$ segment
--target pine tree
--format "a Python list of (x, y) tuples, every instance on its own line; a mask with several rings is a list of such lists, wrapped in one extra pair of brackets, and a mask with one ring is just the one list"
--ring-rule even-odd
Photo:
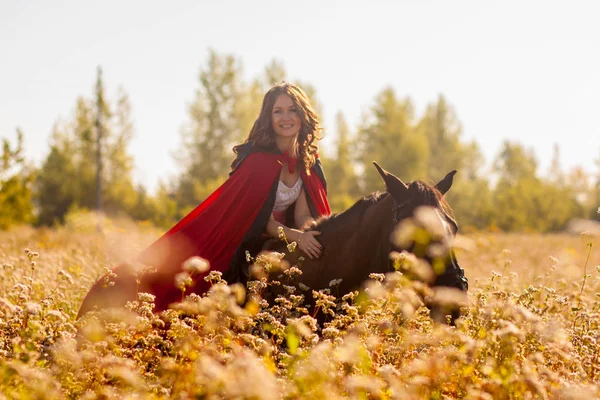
[(35, 172), (26, 162), (24, 155), (23, 144), (23, 134), (21, 130), (17, 128), (17, 139), (16, 146), (12, 146), (8, 139), (3, 139), (2, 144), (2, 155), (0, 167), (0, 229), (4, 230), (15, 224), (26, 224), (31, 223), (34, 219), (32, 197), (32, 184)]
[(350, 140), (351, 140), (349, 127), (341, 110), (336, 116), (337, 137), (336, 148), (337, 150), (335, 159), (330, 159), (323, 164), (328, 181), (328, 190), (330, 202), (334, 211), (341, 211), (347, 208), (356, 201), (361, 192), (359, 186), (358, 177), (354, 168), (354, 158), (351, 152)]
[(129, 213), (134, 205), (137, 197), (132, 179), (133, 159), (128, 153), (128, 147), (133, 135), (133, 129), (131, 121), (131, 109), (127, 96), (121, 89), (114, 107), (107, 100), (100, 70), (92, 98), (79, 97), (76, 102), (76, 106), (73, 119), (63, 122), (57, 122), (53, 128), (49, 153), (44, 161), (36, 182), (36, 194), (39, 205), (39, 223), (45, 225), (63, 222), (66, 213), (72, 208), (81, 208), (91, 210), (97, 208), (97, 164), (99, 123), (102, 135), (100, 152), (102, 168), (101, 180), (102, 196), (102, 209), (109, 214)]
[(381, 178), (372, 165), (372, 161), (376, 161), (387, 170), (392, 172), (402, 179), (408, 181), (425, 177), (427, 170), (428, 151), (427, 137), (417, 130), (414, 123), (414, 108), (410, 99), (399, 100), (393, 88), (383, 89), (375, 99), (375, 103), (365, 116), (358, 133), (358, 150), (363, 170), (363, 187), (368, 193), (382, 188)]
[(241, 63), (232, 55), (220, 55), (211, 49), (207, 64), (201, 71), (199, 77), (200, 85), (193, 103), (189, 107), (189, 120), (182, 132), (182, 146), (175, 158), (183, 165), (183, 171), (180, 176), (177, 192), (179, 208), (186, 209), (195, 206), (211, 193), (227, 176), (233, 156), (231, 150), (234, 144), (239, 143), (243, 137), (241, 115), (239, 104), (243, 96), (243, 86), (241, 80)]
[(462, 133), (462, 128), (461, 124), (458, 120), (454, 109), (441, 94), (436, 103), (428, 105), (426, 110), (418, 125), (418, 129), (427, 137), (429, 152), (429, 156), (427, 173), (427, 177), (433, 180), (440, 179), (453, 169), (461, 170), (466, 160), (464, 160), (466, 155), (460, 140)]

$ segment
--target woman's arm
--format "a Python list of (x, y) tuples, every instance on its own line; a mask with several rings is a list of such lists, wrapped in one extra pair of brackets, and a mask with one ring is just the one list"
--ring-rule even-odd
[[(277, 238), (279, 237), (279, 228), (282, 228), (286, 237), (289, 242), (295, 241), (298, 245), (300, 249), (304, 251), (310, 258), (316, 258), (320, 257), (322, 248), (321, 244), (316, 240), (315, 236), (321, 235), (319, 231), (310, 231), (304, 232), (300, 230), (288, 227), (275, 220), (271, 214), (266, 229), (266, 233), (270, 236)], [(295, 221), (297, 226), (306, 226), (315, 220), (310, 215), (308, 204), (303, 190), (295, 203)]]
[(294, 213), (294, 221), (296, 225), (300, 230), (304, 231), (309, 229), (311, 224), (315, 222), (315, 221), (310, 212), (307, 199), (306, 194), (304, 189), (302, 189), (298, 198), (296, 201)]

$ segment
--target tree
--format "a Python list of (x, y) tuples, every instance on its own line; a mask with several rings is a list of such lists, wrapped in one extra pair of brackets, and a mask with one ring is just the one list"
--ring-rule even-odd
[(334, 211), (342, 211), (354, 203), (361, 193), (358, 180), (358, 177), (354, 168), (354, 158), (351, 153), (350, 139), (351, 140), (349, 127), (341, 110), (336, 116), (337, 137), (335, 158), (327, 160), (324, 167), (328, 182), (328, 192), (331, 205)]
[(560, 158), (560, 149), (557, 143), (554, 143), (553, 148), (553, 154), (550, 166), (548, 173), (548, 180), (552, 183), (559, 187), (563, 187), (565, 185), (565, 181), (564, 174), (561, 167)]
[(32, 184), (35, 172), (32, 168), (27, 165), (23, 152), (23, 134), (21, 130), (17, 128), (17, 141), (14, 148), (7, 139), (3, 139), (2, 144), (2, 157), (0, 167), (0, 229), (4, 230), (15, 224), (27, 224), (33, 222)]
[(427, 137), (416, 129), (413, 122), (414, 116), (414, 108), (410, 99), (399, 100), (393, 88), (389, 87), (380, 92), (376, 98), (375, 103), (365, 116), (358, 133), (358, 151), (363, 172), (363, 186), (365, 191), (369, 192), (382, 188), (381, 178), (372, 165), (372, 161), (377, 161), (387, 170), (392, 172), (402, 179), (408, 181), (425, 177), (427, 172), (428, 148)]
[(180, 176), (177, 191), (178, 207), (184, 209), (195, 206), (210, 194), (227, 175), (232, 159), (232, 146), (241, 141), (243, 136), (241, 118), (242, 111), (239, 107), (240, 100), (243, 96), (241, 77), (241, 63), (232, 55), (220, 55), (211, 49), (206, 67), (201, 70), (199, 77), (200, 85), (193, 102), (189, 108), (189, 120), (182, 130), (182, 146), (175, 158), (183, 165), (183, 171)]
[(427, 139), (429, 152), (427, 172), (427, 176), (431, 179), (440, 179), (453, 169), (461, 170), (463, 165), (468, 161), (464, 159), (467, 155), (463, 145), (460, 140), (462, 133), (462, 127), (457, 118), (454, 108), (450, 105), (442, 95), (439, 95), (437, 102), (428, 106), (418, 125), (418, 129)]
[(532, 150), (526, 150), (522, 145), (505, 141), (495, 163), (495, 168), (499, 175), (497, 184), (494, 193), (495, 222), (502, 230), (515, 231), (531, 230), (541, 232), (553, 231), (562, 229), (570, 218), (580, 215), (582, 208), (578, 203), (575, 195), (576, 191), (571, 188), (558, 186), (555, 182), (541, 180), (537, 175), (537, 161)]
[[(132, 179), (133, 159), (128, 153), (128, 146), (133, 136), (133, 126), (131, 122), (131, 109), (127, 95), (121, 88), (118, 92), (116, 106), (112, 106), (106, 97), (100, 69), (93, 98), (78, 97), (75, 112), (71, 120), (55, 123), (50, 140), (50, 152), (44, 161), (36, 182), (36, 196), (39, 207), (39, 223), (45, 225), (63, 222), (65, 214), (73, 207), (88, 209), (95, 209), (97, 205), (96, 189), (98, 185), (96, 161), (99, 151), (101, 158), (102, 169), (100, 177), (102, 190), (102, 209), (109, 214), (130, 213), (137, 197)], [(102, 132), (101, 148), (98, 149), (98, 130)]]

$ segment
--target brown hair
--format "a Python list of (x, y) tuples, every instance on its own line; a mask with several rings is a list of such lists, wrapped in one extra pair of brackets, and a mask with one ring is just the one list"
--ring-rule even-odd
[(239, 148), (245, 144), (250, 143), (257, 149), (268, 151), (272, 151), (276, 150), (275, 139), (275, 133), (272, 127), (272, 110), (277, 98), (282, 94), (288, 95), (292, 100), (297, 108), (302, 125), (297, 137), (297, 146), (298, 156), (302, 161), (306, 169), (312, 168), (316, 161), (316, 155), (318, 148), (315, 142), (322, 138), (318, 135), (322, 128), (320, 128), (318, 118), (311, 105), (307, 96), (302, 89), (295, 85), (287, 82), (283, 82), (272, 87), (264, 96), (260, 113), (244, 143), (234, 146), (233, 150), (235, 154), (238, 154)]

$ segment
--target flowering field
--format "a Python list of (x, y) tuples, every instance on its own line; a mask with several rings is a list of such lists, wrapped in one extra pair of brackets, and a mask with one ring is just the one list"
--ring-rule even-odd
[[(72, 227), (58, 230), (36, 230), (25, 228), (0, 235), (0, 395), (9, 398), (274, 398), (364, 398), (439, 399), (448, 398), (503, 399), (540, 398), (588, 399), (600, 396), (600, 266), (600, 245), (593, 236), (555, 235), (480, 234), (461, 237), (458, 258), (470, 281), (469, 302), (455, 328), (433, 323), (420, 298), (431, 295), (422, 284), (408, 282), (399, 273), (375, 277), (364, 293), (335, 298), (335, 281), (330, 292), (315, 293), (320, 310), (332, 315), (321, 331), (302, 303), (304, 293), (289, 291), (272, 305), (258, 299), (239, 306), (247, 291), (239, 285), (230, 288), (216, 281), (207, 297), (190, 296), (186, 302), (160, 315), (152, 314), (152, 296), (143, 294), (125, 310), (90, 314), (78, 322), (74, 318), (85, 293), (106, 268), (134, 254), (158, 236), (155, 230), (113, 229), (103, 236), (89, 230)], [(439, 301), (456, 302), (454, 296), (441, 296)], [(260, 291), (259, 284), (249, 290)]]

